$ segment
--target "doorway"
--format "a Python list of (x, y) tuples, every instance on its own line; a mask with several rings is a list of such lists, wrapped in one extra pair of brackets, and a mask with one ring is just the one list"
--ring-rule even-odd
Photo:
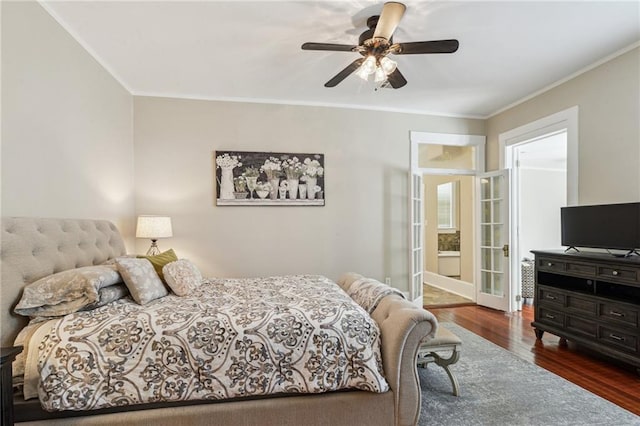
[[(484, 172), (485, 157), (484, 159), (485, 136), (415, 132), (411, 131), (410, 136), (411, 143), (410, 160), (411, 181), (410, 190), (410, 229), (409, 233), (412, 280), (411, 300), (416, 300), (416, 276), (422, 278), (420, 300), (424, 302), (423, 295), (425, 289), (442, 289), (464, 297), (471, 302), (475, 302), (475, 285), (477, 273), (477, 259), (475, 247), (477, 240), (474, 220), (476, 212), (474, 195), (475, 191), (475, 175)], [(419, 275), (414, 269), (422, 264), (426, 264)], [(438, 212), (438, 198), (442, 199), (440, 216)], [(419, 225), (415, 219), (422, 216), (422, 221)], [(421, 192), (415, 190), (419, 186), (425, 187)], [(469, 228), (469, 232), (465, 232), (461, 227)], [(419, 212), (414, 211), (417, 206), (421, 207)]]
[(525, 141), (513, 147), (513, 185), (512, 200), (514, 225), (513, 256), (520, 261), (520, 268), (515, 268), (513, 276), (516, 282), (520, 284), (519, 293), (524, 303), (531, 303), (534, 297), (531, 276), (526, 271), (533, 268), (531, 249), (561, 249), (560, 208), (567, 206), (567, 129), (563, 130)]
[(424, 195), (425, 235), (425, 305), (432, 306), (474, 303), (474, 221), (475, 177), (468, 175), (443, 175), (425, 174), (423, 178), (425, 191)]
[(512, 219), (508, 228), (510, 255), (509, 263), (508, 312), (521, 309), (524, 297), (529, 301), (533, 296), (528, 279), (531, 275), (525, 272), (533, 266), (522, 259), (533, 257), (529, 250), (560, 248), (560, 208), (564, 206), (576, 205), (578, 201), (578, 107), (575, 106), (508, 131), (499, 135), (499, 161), (500, 169), (510, 169), (512, 178), (509, 193), (509, 215)]

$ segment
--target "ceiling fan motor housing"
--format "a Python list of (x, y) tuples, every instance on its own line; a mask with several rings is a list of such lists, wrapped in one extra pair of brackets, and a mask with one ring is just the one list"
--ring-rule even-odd
[[(380, 17), (379, 15), (375, 15), (368, 18), (367, 22), (367, 26), (369, 29), (365, 31), (360, 35), (359, 40), (359, 45), (361, 46), (373, 44), (374, 43), (369, 40), (373, 40), (374, 35), (377, 24)], [(385, 44), (390, 45), (394, 42), (392, 42), (392, 36)], [(379, 40), (384, 40), (383, 38)]]

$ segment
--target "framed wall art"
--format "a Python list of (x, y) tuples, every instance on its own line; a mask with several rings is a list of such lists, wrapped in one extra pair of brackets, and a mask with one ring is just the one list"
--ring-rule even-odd
[(324, 206), (326, 197), (325, 188), (324, 154), (229, 151), (214, 151), (215, 173), (216, 205), (221, 206)]

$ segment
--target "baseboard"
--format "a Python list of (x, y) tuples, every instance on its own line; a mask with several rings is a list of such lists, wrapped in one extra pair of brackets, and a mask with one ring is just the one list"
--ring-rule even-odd
[(475, 287), (473, 284), (437, 274), (428, 271), (424, 271), (423, 276), (423, 281), (427, 284), (471, 300), (475, 302), (476, 298), (475, 291)]

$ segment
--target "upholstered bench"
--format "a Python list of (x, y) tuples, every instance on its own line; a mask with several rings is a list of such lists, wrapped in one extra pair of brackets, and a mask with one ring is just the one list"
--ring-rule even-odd
[[(459, 396), (459, 385), (457, 379), (450, 370), (449, 366), (457, 362), (459, 359), (462, 342), (458, 336), (440, 325), (434, 338), (423, 342), (419, 348), (417, 362), (418, 366), (422, 367), (426, 367), (428, 363), (434, 362), (445, 370), (452, 384), (454, 396)], [(450, 356), (446, 359), (439, 354), (445, 352), (450, 352)]]

